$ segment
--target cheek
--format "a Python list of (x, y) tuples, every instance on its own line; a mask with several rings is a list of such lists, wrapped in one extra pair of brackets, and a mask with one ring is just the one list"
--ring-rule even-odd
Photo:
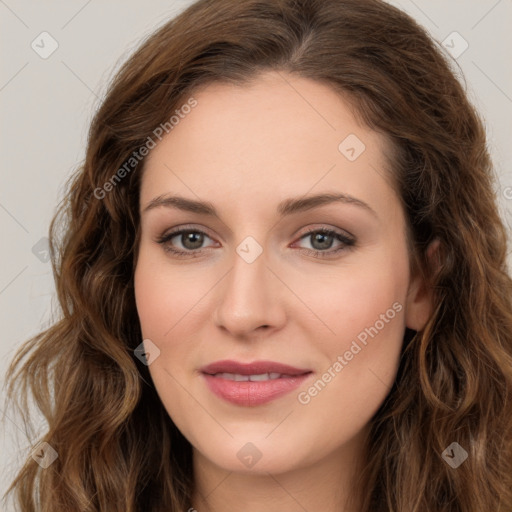
[(165, 256), (155, 255), (153, 251), (146, 251), (142, 248), (134, 275), (135, 297), (137, 310), (142, 330), (143, 336), (162, 340), (172, 333), (174, 326), (180, 318), (186, 316), (192, 305), (198, 302), (208, 289), (208, 283), (200, 281), (197, 273), (182, 271), (178, 268), (174, 268), (165, 263)]
[(372, 262), (370, 257), (365, 265), (341, 268), (329, 280), (331, 285), (318, 286), (310, 297), (324, 323), (330, 328), (327, 334), (316, 338), (316, 347), (326, 356), (325, 368), (311, 388), (303, 390), (302, 403), (308, 402), (319, 414), (328, 407), (336, 419), (333, 425), (345, 424), (344, 415), (349, 411), (354, 421), (353, 426), (362, 426), (376, 411), (388, 393), (396, 377), (405, 329), (405, 299), (408, 281), (408, 265), (407, 252), (403, 251), (382, 251)]
[(152, 271), (151, 266), (146, 264), (144, 257), (139, 257), (134, 277), (135, 295), (136, 306), (141, 326), (143, 337), (146, 338), (160, 337), (164, 327), (160, 310), (166, 299), (164, 281), (156, 278), (158, 272)]
[(164, 264), (149, 251), (146, 253), (142, 250), (139, 257), (134, 277), (135, 295), (137, 311), (144, 339), (150, 339), (159, 349), (158, 357), (149, 365), (148, 369), (162, 403), (173, 420), (187, 431), (186, 420), (189, 416), (182, 411), (189, 411), (187, 403), (188, 396), (179, 383), (185, 381), (185, 366), (179, 363), (190, 357), (191, 348), (187, 336), (191, 336), (194, 323), (189, 320), (193, 317), (192, 305), (201, 297), (198, 288), (197, 279), (190, 279), (190, 283), (184, 283), (183, 274), (175, 270), (170, 275), (170, 267)]
[(364, 338), (365, 329), (369, 329), (377, 323), (380, 338), (400, 339), (404, 329), (403, 312), (408, 280), (407, 261), (402, 254), (388, 255), (381, 253), (379, 259), (370, 260), (364, 265), (339, 266), (327, 275), (311, 277), (295, 288), (301, 296), (305, 297), (309, 307), (322, 322), (324, 335), (318, 337), (319, 343), (323, 344), (326, 352), (337, 353), (359, 335)]

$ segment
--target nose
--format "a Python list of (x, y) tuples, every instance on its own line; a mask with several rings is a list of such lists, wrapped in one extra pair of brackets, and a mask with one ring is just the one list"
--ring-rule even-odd
[(286, 288), (280, 280), (276, 278), (275, 272), (267, 266), (267, 260), (264, 252), (252, 263), (247, 262), (236, 253), (234, 257), (233, 266), (217, 288), (216, 306), (214, 316), (215, 324), (220, 328), (227, 331), (233, 336), (239, 338), (247, 338), (263, 332), (279, 329), (284, 325), (286, 318), (286, 313), (283, 301)]

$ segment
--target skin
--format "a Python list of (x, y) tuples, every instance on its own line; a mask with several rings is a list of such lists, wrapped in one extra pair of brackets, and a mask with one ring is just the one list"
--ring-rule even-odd
[[(358, 466), (364, 459), (364, 440), (370, 420), (385, 399), (396, 376), (405, 327), (420, 331), (431, 313), (431, 299), (419, 277), (410, 276), (405, 233), (405, 216), (386, 170), (386, 141), (384, 136), (358, 124), (344, 100), (327, 85), (283, 73), (267, 72), (246, 86), (211, 84), (193, 94), (199, 104), (148, 154), (140, 190), (141, 236), (135, 279), (136, 302), (143, 334), (161, 351), (148, 367), (160, 399), (174, 422), (193, 446), (196, 489), (193, 504), (198, 511), (251, 511), (358, 510), (345, 504)], [(257, 407), (234, 406), (209, 392), (198, 369), (203, 365), (222, 359), (244, 361), (271, 360), (314, 371), (303, 386), (271, 402)], [(298, 393), (307, 391), (348, 349), (361, 332), (373, 325), (396, 302), (403, 307), (307, 404), (299, 403)], [(335, 202), (280, 218), (276, 208), (280, 201), (323, 192), (346, 193), (368, 204), (375, 213), (357, 205)], [(156, 241), (160, 236), (183, 225), (206, 233), (200, 256), (175, 257)], [(144, 211), (152, 199), (163, 194), (177, 194), (193, 200), (209, 200), (218, 210), (219, 218), (163, 206)], [(356, 237), (356, 244), (326, 258), (313, 257), (306, 249), (328, 252), (344, 246), (334, 238), (319, 244), (305, 229), (326, 227)], [(349, 134), (355, 134), (367, 148), (352, 162), (337, 147)], [(235, 251), (246, 236), (254, 237), (263, 252), (250, 264)], [(236, 455), (249, 441), (262, 455), (250, 469)], [(193, 252), (195, 246), (179, 235), (166, 245)]]

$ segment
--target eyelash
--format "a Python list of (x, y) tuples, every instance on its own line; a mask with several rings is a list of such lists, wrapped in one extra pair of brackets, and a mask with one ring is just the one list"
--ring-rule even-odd
[[(319, 233), (323, 235), (332, 236), (344, 245), (334, 250), (327, 250), (323, 251), (301, 248), (307, 254), (317, 258), (326, 258), (355, 246), (355, 239), (331, 229), (325, 228), (311, 229), (302, 234), (299, 240), (306, 238), (312, 234)], [(159, 244), (163, 245), (165, 251), (171, 253), (175, 256), (180, 258), (195, 257), (201, 256), (205, 249), (189, 250), (185, 251), (172, 247), (169, 243), (171, 239), (184, 233), (198, 233), (210, 238), (208, 234), (201, 230), (184, 227), (163, 235), (156, 240)]]

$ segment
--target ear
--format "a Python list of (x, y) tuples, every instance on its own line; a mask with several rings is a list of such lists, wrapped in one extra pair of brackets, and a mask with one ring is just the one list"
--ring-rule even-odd
[[(411, 329), (418, 331), (422, 330), (431, 316), (434, 307), (432, 290), (427, 288), (426, 284), (419, 272), (411, 280), (408, 291), (406, 300), (405, 317), (406, 326)], [(435, 239), (429, 245), (426, 251), (427, 259), (432, 269), (437, 271), (440, 263), (439, 254), (439, 249), (440, 243), (439, 239)]]

